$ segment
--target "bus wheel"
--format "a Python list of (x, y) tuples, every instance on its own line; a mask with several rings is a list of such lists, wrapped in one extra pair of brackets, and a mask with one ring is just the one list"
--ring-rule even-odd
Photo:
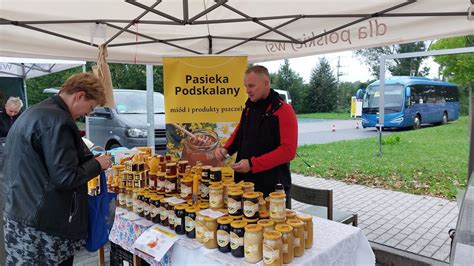
[(447, 124), (448, 120), (448, 117), (446, 112), (444, 112), (443, 115), (441, 123), (443, 125)]
[(422, 128), (421, 127), (421, 117), (418, 115), (416, 115), (414, 119), (413, 128), (414, 130)]

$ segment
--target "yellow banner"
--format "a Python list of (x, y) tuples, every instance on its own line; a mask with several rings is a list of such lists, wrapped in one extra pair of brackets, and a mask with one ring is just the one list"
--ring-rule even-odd
[(211, 122), (225, 122), (238, 121), (244, 106), (247, 96), (243, 82), (244, 74), (247, 67), (247, 57), (243, 56), (200, 56), (198, 57), (186, 57), (164, 58), (163, 62), (164, 70), (164, 85), (165, 105), (166, 123), (188, 123)]

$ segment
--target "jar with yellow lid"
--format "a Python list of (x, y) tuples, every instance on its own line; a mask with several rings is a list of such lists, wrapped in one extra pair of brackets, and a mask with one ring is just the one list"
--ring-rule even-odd
[(210, 185), (209, 188), (209, 202), (210, 208), (215, 209), (223, 208), (224, 207), (223, 190), (223, 186), (221, 185)]
[(280, 220), (286, 218), (286, 204), (285, 206), (286, 199), (285, 201), (286, 196), (285, 193), (281, 192), (273, 192), (269, 194), (270, 198), (270, 217), (274, 219)]
[(242, 182), (241, 184), (242, 190), (245, 192), (243, 193), (250, 192), (254, 192), (254, 183), (252, 182)]
[(305, 249), (310, 249), (313, 245), (313, 222), (312, 220), (313, 218), (314, 217), (308, 214), (299, 214), (298, 216), (297, 214), (297, 219), (303, 221), (304, 223), (304, 233), (305, 245)]
[(227, 253), (231, 251), (230, 244), (230, 237), (231, 225), (230, 225), (233, 220), (232, 218), (228, 216), (224, 216), (217, 219), (218, 226), (217, 229), (216, 237), (217, 237), (218, 250), (223, 253)]
[(150, 198), (150, 218), (153, 223), (159, 223), (160, 221), (160, 214), (159, 216), (160, 208), (160, 200), (164, 197), (161, 195), (152, 195)]
[(295, 219), (296, 217), (296, 213), (295, 211), (290, 209), (286, 209), (285, 211), (286, 215), (286, 218), (289, 219)]
[(205, 215), (204, 215), (197, 211), (195, 221), (195, 226), (196, 240), (201, 243), (204, 243), (205, 224)]
[(168, 205), (168, 227), (172, 230), (176, 229), (175, 228), (175, 207), (177, 204), (169, 202)]
[(259, 199), (257, 198), (259, 197), (258, 193), (254, 192), (244, 192), (243, 197), (243, 213), (244, 217), (251, 219), (255, 219), (259, 217), (259, 211), (258, 213), (259, 208), (258, 203)]
[(304, 253), (305, 246), (304, 235), (304, 222), (300, 220), (296, 219), (291, 219), (287, 221), (287, 224), (293, 227), (293, 234), (294, 240), (293, 244), (294, 248), (294, 257), (299, 257), (303, 255)]
[(167, 226), (169, 225), (168, 218), (168, 203), (165, 197), (160, 200), (160, 224), (164, 225), (162, 226)]
[(282, 233), (274, 230), (271, 230), (263, 233), (263, 264), (271, 266), (281, 266), (283, 263), (282, 237)]
[(230, 225), (231, 225), (230, 240), (231, 254), (235, 257), (240, 257), (238, 258), (244, 257), (244, 240), (245, 228), (244, 228), (247, 224), (246, 222), (241, 220), (236, 220), (238, 221), (232, 221)]
[(174, 228), (176, 233), (180, 235), (184, 235), (186, 233), (185, 228), (185, 213), (186, 207), (187, 209), (189, 205), (185, 203), (181, 204), (179, 204), (175, 206), (175, 218), (174, 222), (175, 228)]
[(257, 224), (251, 224), (245, 226), (244, 245), (244, 257), (246, 262), (252, 263), (256, 263), (262, 260), (262, 250), (263, 236), (262, 227)]
[(182, 179), (180, 183), (180, 194), (181, 198), (187, 200), (191, 199), (192, 195), (193, 179), (190, 177), (186, 177)]
[(164, 194), (166, 189), (166, 182), (165, 173), (163, 172), (158, 172), (156, 175), (156, 189), (157, 193), (162, 194)]
[(275, 226), (275, 230), (281, 233), (282, 233), (282, 242), (283, 262), (284, 264), (288, 264), (292, 261), (294, 256), (293, 237), (293, 227), (287, 224), (279, 224)]
[(209, 165), (205, 165), (201, 167), (201, 180), (204, 181), (209, 181), (210, 179), (210, 169), (213, 167)]
[(217, 239), (216, 235), (217, 231), (217, 219), (212, 217), (205, 216), (204, 219), (203, 241), (205, 247), (209, 249), (213, 249), (218, 247), (217, 243)]
[(267, 210), (270, 210), (270, 197), (269, 196), (264, 198), (266, 203), (266, 206)]
[(210, 181), (214, 182), (218, 182), (222, 181), (222, 171), (220, 167), (213, 167), (210, 169), (210, 173), (209, 177)]
[(285, 219), (270, 219), (275, 222), (275, 225), (280, 224), (284, 224), (288, 221)]
[(242, 201), (243, 191), (239, 189), (235, 189), (237, 190), (229, 190), (228, 192), (227, 207), (229, 214), (230, 215), (235, 218), (235, 217), (242, 216), (243, 212), (242, 207)]
[(195, 229), (195, 224), (197, 208), (194, 206), (190, 206), (185, 209), (185, 229), (186, 235), (187, 237), (192, 239), (196, 238)]
[(176, 163), (172, 162), (171, 163), (167, 163), (166, 166), (166, 175), (169, 176), (176, 176), (177, 174), (177, 167)]
[(269, 219), (270, 217), (268, 211), (259, 211), (259, 219)]
[(257, 224), (263, 227), (263, 232), (265, 232), (273, 230), (275, 225), (274, 221), (267, 219), (260, 219), (262, 220), (258, 220)]

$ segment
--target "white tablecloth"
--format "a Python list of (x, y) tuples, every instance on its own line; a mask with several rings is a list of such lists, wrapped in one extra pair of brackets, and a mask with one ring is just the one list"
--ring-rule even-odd
[[(294, 258), (291, 265), (358, 265), (375, 265), (375, 256), (371, 248), (367, 239), (360, 228), (315, 217), (313, 219), (314, 236), (313, 248), (307, 249), (302, 257)], [(189, 248), (184, 244), (188, 243), (198, 244), (194, 239), (189, 239), (184, 236), (178, 236), (182, 238), (172, 248), (161, 262), (153, 264), (160, 265), (243, 265), (246, 264), (243, 258), (235, 258), (229, 253), (224, 254), (215, 249), (211, 250), (206, 248), (201, 245), (197, 248)], [(116, 216), (110, 239), (113, 242), (120, 245), (127, 250), (132, 251), (131, 247), (133, 243), (149, 226), (144, 227), (143, 225), (149, 222), (142, 219), (135, 221), (127, 221), (122, 214), (118, 213)], [(148, 257), (147, 261), (152, 262)]]
[[(313, 218), (314, 228), (314, 243), (312, 249), (306, 249), (302, 257), (295, 258), (290, 265), (333, 265), (337, 266), (346, 265), (375, 265), (375, 256), (367, 239), (360, 228), (315, 217)], [(222, 265), (222, 263), (205, 256), (213, 252), (220, 255), (220, 257), (225, 259), (227, 265), (240, 265), (244, 264), (244, 260), (240, 258), (235, 258), (231, 255), (221, 253), (217, 250), (210, 250), (203, 247), (196, 249), (190, 249), (178, 243), (173, 248), (170, 263), (174, 265)]]

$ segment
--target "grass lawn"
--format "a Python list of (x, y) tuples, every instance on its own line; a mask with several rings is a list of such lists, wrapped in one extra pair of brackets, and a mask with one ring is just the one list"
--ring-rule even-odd
[(307, 118), (326, 119), (353, 119), (350, 117), (350, 113), (309, 113), (307, 114), (298, 114), (297, 117), (300, 118)]
[(378, 137), (360, 140), (346, 141), (317, 145), (306, 145), (298, 148), (298, 154), (315, 167), (309, 168), (298, 157), (291, 163), (292, 171), (302, 174), (342, 180), (349, 183), (355, 183), (375, 187), (380, 187), (417, 194), (424, 194), (444, 197), (452, 199), (456, 196), (456, 188), (465, 188), (467, 181), (468, 142), (467, 131), (468, 117), (461, 118), (444, 126), (437, 126), (427, 127), (419, 130), (399, 131), (389, 136), (383, 136), (393, 140), (397, 135), (400, 139), (399, 143), (386, 144), (382, 146), (383, 158), (378, 158)]

